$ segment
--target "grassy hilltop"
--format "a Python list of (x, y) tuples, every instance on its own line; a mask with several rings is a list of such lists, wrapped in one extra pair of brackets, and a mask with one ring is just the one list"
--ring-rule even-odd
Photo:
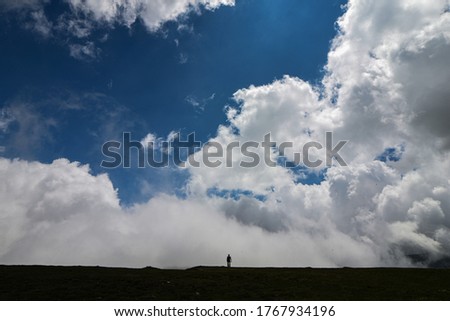
[(450, 269), (388, 269), (384, 268), (354, 269), (347, 268), (337, 269), (288, 268), (244, 268), (200, 267), (184, 270), (166, 270), (151, 268), (135, 269), (92, 267), (26, 266), (0, 266), (0, 300), (450, 300)]

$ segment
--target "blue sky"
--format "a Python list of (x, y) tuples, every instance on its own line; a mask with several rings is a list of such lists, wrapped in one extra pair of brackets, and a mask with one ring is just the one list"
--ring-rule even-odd
[[(450, 129), (446, 121), (450, 116), (450, 14), (448, 0), (420, 1), (398, 0), (349, 0), (343, 10), (344, 1), (314, 0), (167, 0), (162, 7), (159, 0), (62, 0), (1, 0), (0, 13), (0, 264), (45, 264), (180, 267), (223, 264), (227, 254), (231, 252), (235, 266), (311, 266), (315, 267), (370, 266), (428, 266), (450, 256)], [(282, 152), (281, 145), (268, 150), (278, 163), (247, 168), (241, 165), (248, 155), (235, 150), (229, 167), (189, 166), (185, 168), (101, 168), (103, 143), (120, 138), (129, 131), (133, 140), (163, 140), (179, 131), (184, 138), (193, 131), (200, 142), (219, 142), (221, 147), (232, 143), (261, 142), (269, 132), (276, 143), (293, 142), (293, 149)], [(347, 144), (338, 152), (346, 164), (335, 160), (312, 168), (301, 165), (287, 169), (303, 146), (313, 141), (324, 145), (332, 135), (333, 147), (346, 140)], [(332, 154), (314, 146), (310, 161)], [(254, 155), (265, 156), (266, 150), (259, 144)], [(208, 150), (207, 144), (194, 157)]]
[[(214, 11), (202, 10), (201, 14), (191, 13), (179, 20), (166, 22), (157, 32), (150, 32), (140, 20), (130, 26), (100, 27), (92, 32), (91, 38), (98, 54), (94, 57), (72, 57), (68, 44), (79, 40), (69, 33), (46, 37), (25, 27), (26, 22), (22, 16), (6, 13), (1, 16), (0, 105), (5, 106), (22, 103), (35, 117), (27, 122), (11, 124), (8, 131), (0, 137), (0, 145), (6, 146), (3, 157), (49, 162), (57, 158), (65, 158), (90, 165), (95, 174), (104, 171), (99, 165), (102, 159), (101, 146), (106, 140), (119, 138), (123, 131), (130, 131), (134, 139), (140, 140), (149, 132), (165, 138), (173, 130), (185, 133), (195, 132), (198, 139), (205, 141), (216, 134), (218, 125), (226, 123), (225, 106), (237, 104), (231, 99), (234, 91), (253, 85), (265, 85), (288, 74), (315, 83), (322, 77), (331, 41), (336, 34), (335, 21), (343, 12), (341, 7), (346, 1), (247, 0), (236, 2), (236, 6), (219, 8)], [(145, 200), (154, 193), (163, 192), (179, 193), (188, 175), (175, 170), (154, 170), (116, 169), (107, 171), (124, 204)], [(53, 1), (44, 7), (47, 17), (56, 17), (69, 9)], [(27, 144), (24, 136), (33, 136)]]

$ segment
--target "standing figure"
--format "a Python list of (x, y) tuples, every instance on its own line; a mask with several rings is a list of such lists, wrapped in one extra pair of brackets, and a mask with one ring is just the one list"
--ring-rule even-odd
[(227, 259), (227, 267), (230, 268), (231, 266), (232, 259), (230, 254), (228, 254), (226, 261)]

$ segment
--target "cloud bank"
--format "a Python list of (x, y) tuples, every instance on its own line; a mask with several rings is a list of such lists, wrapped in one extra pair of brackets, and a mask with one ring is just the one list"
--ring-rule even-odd
[[(137, 266), (183, 267), (202, 264), (221, 264), (229, 251), (238, 265), (265, 266), (404, 266), (430, 263), (450, 255), (450, 133), (446, 121), (450, 115), (450, 15), (447, 1), (369, 1), (351, 0), (344, 15), (338, 21), (339, 30), (330, 50), (324, 78), (320, 86), (314, 86), (296, 77), (286, 76), (267, 85), (242, 89), (234, 94), (237, 107), (227, 110), (228, 124), (220, 126), (212, 141), (222, 142), (260, 140), (270, 131), (275, 141), (291, 141), (300, 146), (311, 140), (323, 141), (325, 131), (332, 131), (336, 138), (350, 141), (342, 153), (348, 167), (318, 168), (325, 177), (321, 184), (309, 185), (301, 183), (311, 172), (296, 172), (283, 167), (231, 168), (187, 168), (190, 174), (184, 199), (162, 194), (145, 203), (121, 209), (115, 189), (106, 175), (92, 176), (88, 167), (65, 160), (56, 160), (52, 164), (0, 159), (1, 222), (0, 263), (91, 264)], [(175, 17), (181, 9), (201, 2), (173, 1), (169, 6), (173, 16), (154, 13), (158, 17)], [(91, 14), (99, 20), (117, 17), (116, 9), (98, 7)], [(96, 1), (72, 1), (72, 5), (89, 9)], [(159, 18), (148, 18), (147, 26), (152, 27)], [(235, 154), (234, 162), (238, 163), (245, 155)], [(208, 2), (213, 8), (222, 2)], [(120, 11), (121, 19), (125, 19), (126, 11)]]

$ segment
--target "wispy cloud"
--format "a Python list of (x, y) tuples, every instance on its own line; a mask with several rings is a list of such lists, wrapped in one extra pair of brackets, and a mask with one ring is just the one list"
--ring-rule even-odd
[(95, 46), (93, 42), (87, 42), (83, 44), (71, 44), (69, 45), (70, 53), (71, 56), (79, 60), (85, 60), (89, 61), (97, 58), (101, 51), (100, 49)]
[[(181, 0), (167, 1), (163, 4), (157, 0), (140, 0), (136, 1), (124, 0), (118, 0), (113, 2), (66, 0), (67, 10), (54, 19), (45, 13), (45, 8), (52, 2), (48, 0), (21, 0), (15, 1), (7, 0), (0, 2), (0, 10), (7, 11), (7, 15), (18, 13), (25, 27), (36, 32), (45, 37), (56, 36), (69, 42), (71, 56), (77, 59), (83, 59), (94, 56), (96, 43), (102, 40), (104, 36), (98, 39), (93, 36), (93, 30), (102, 30), (106, 32), (118, 25), (130, 27), (137, 21), (141, 21), (150, 33), (159, 31), (166, 22), (183, 18), (191, 12), (199, 13), (201, 8), (208, 10), (213, 10), (223, 5), (230, 6), (234, 5), (234, 0)], [(71, 37), (85, 40), (85, 44), (72, 43)], [(188, 26), (183, 22), (180, 26), (180, 30), (189, 30)], [(180, 56), (180, 62), (185, 63), (188, 56)]]
[(188, 95), (185, 99), (186, 102), (193, 107), (196, 112), (200, 113), (204, 111), (206, 106), (215, 98), (215, 92), (208, 97), (206, 98), (199, 98), (194, 95)]

